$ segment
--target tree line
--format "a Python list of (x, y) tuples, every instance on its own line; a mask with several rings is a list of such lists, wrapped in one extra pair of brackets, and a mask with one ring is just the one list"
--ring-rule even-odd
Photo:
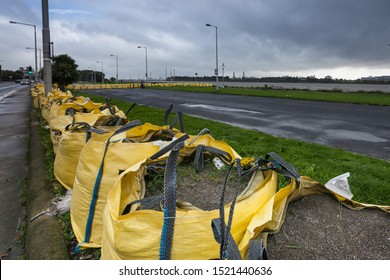
[[(73, 58), (66, 54), (62, 54), (52, 58), (52, 82), (58, 84), (60, 88), (64, 88), (67, 85), (78, 81), (83, 82), (101, 83), (102, 82), (115, 82), (115, 78), (106, 79), (104, 73), (100, 71), (86, 70), (77, 70), (78, 66)], [(362, 79), (353, 80), (339, 79), (332, 79), (331, 77), (317, 78), (313, 76), (305, 77), (295, 77), (291, 76), (275, 77), (263, 77), (259, 78), (255, 77), (240, 77), (240, 78), (225, 76), (219, 76), (219, 81), (224, 82), (277, 82), (281, 83), (285, 82), (292, 83), (370, 83), (390, 83), (390, 81), (369, 81)], [(0, 81), (13, 81), (28, 77), (25, 71), (19, 70), (14, 71), (8, 70), (2, 70), (2, 72), (0, 67)], [(172, 76), (165, 79), (168, 81), (201, 81), (210, 82), (215, 81), (215, 76), (203, 76), (201, 77), (196, 75), (194, 76)], [(41, 68), (39, 77), (43, 77), (43, 71)]]

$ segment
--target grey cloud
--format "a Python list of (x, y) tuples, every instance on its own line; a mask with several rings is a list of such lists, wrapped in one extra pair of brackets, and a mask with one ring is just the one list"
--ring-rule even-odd
[[(57, 30), (51, 29), (53, 36), (57, 41), (58, 50), (81, 58), (80, 65), (88, 64), (88, 60), (95, 61), (97, 57), (106, 57), (112, 52), (118, 52), (122, 58), (123, 72), (142, 73), (143, 61), (142, 51), (136, 49), (137, 45), (148, 45), (151, 68), (161, 76), (165, 76), (165, 67), (176, 67), (178, 73), (192, 75), (196, 72), (200, 74), (211, 75), (214, 67), (215, 55), (215, 30), (204, 26), (208, 23), (218, 26), (218, 35), (220, 63), (224, 62), (228, 74), (245, 71), (259, 75), (302, 72), (318, 69), (329, 69), (330, 75), (333, 68), (348, 67), (371, 68), (390, 68), (390, 28), (388, 12), (390, 8), (390, 2), (386, 0), (329, 0), (325, 1), (315, 0), (219, 0), (215, 1), (199, 0), (188, 1), (176, 0), (159, 1), (155, 0), (134, 1), (124, 0), (100, 1), (81, 1), (70, 0), (66, 5), (60, 1), (52, 1), (51, 8), (55, 11), (73, 11), (65, 15), (51, 13), (51, 20), (68, 29), (73, 37), (82, 36), (85, 42), (62, 45), (64, 38), (57, 36)], [(18, 1), (4, 0), (10, 4), (5, 10), (0, 10), (0, 16), (20, 18), (28, 17), (39, 18), (40, 1), (34, 0), (35, 5), (31, 6), (30, 1)], [(107, 70), (113, 72), (113, 62), (108, 57)], [(116, 38), (115, 43), (109, 42), (103, 43), (104, 38)], [(0, 25), (0, 28), (10, 30), (9, 26)], [(94, 41), (104, 45), (94, 46)]]

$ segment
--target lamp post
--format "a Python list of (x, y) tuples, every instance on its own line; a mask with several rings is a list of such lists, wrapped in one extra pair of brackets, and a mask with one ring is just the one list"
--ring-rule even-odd
[(37, 84), (38, 80), (37, 71), (38, 66), (37, 59), (37, 47), (36, 30), (36, 25), (25, 23), (13, 21), (9, 21), (9, 23), (14, 24), (18, 24), (23, 25), (30, 26), (34, 27), (34, 34), (35, 50), (35, 81)]
[(90, 68), (91, 66), (92, 74), (92, 83), (96, 83), (96, 79), (95, 74), (96, 76), (95, 69), (96, 71), (95, 65), (91, 65)]
[(146, 69), (145, 76), (147, 82), (148, 79), (148, 69), (147, 54), (147, 47), (145, 46), (138, 46), (138, 48), (144, 48), (145, 50), (146, 64)]
[[(2, 73), (2, 68), (0, 63), (0, 81), (2, 81), (2, 74), (1, 71)], [(5, 61), (1, 59), (0, 62), (1, 62)]]
[(116, 58), (116, 82), (118, 83), (119, 82), (118, 77), (118, 55), (114, 55), (112, 54), (109, 56), (115, 56)]
[(101, 63), (102, 67), (101, 69), (102, 69), (101, 76), (102, 82), (101, 80), (102, 85), (104, 82), (103, 67), (103, 62), (101, 61), (96, 61), (97, 63)]
[(216, 31), (216, 67), (215, 71), (216, 79), (216, 89), (218, 92), (219, 87), (218, 78), (218, 30), (217, 26), (212, 25), (210, 24), (206, 24), (207, 27), (214, 27)]
[[(36, 49), (39, 51), (39, 72), (38, 70), (39, 74), (39, 79), (41, 76), (40, 77), (41, 64), (41, 57), (42, 59), (41, 53), (41, 49), (40, 48)], [(30, 50), (35, 48), (27, 47), (25, 48)]]
[(222, 63), (222, 85), (224, 88), (224, 73), (225, 65), (226, 64)]

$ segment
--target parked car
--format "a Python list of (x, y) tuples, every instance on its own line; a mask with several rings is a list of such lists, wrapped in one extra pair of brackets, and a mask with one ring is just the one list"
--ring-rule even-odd
[(21, 85), (29, 85), (30, 84), (30, 80), (28, 79), (22, 79), (20, 82)]
[(22, 81), (20, 79), (16, 79), (15, 82), (16, 83), (20, 83)]

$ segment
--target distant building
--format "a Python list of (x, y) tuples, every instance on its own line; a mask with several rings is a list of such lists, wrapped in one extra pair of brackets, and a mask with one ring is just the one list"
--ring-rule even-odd
[(373, 82), (386, 83), (390, 82), (390, 76), (369, 76), (367, 77), (363, 77), (362, 76), (361, 81), (368, 82)]
[(332, 76), (328, 75), (323, 78), (326, 80), (332, 80)]

